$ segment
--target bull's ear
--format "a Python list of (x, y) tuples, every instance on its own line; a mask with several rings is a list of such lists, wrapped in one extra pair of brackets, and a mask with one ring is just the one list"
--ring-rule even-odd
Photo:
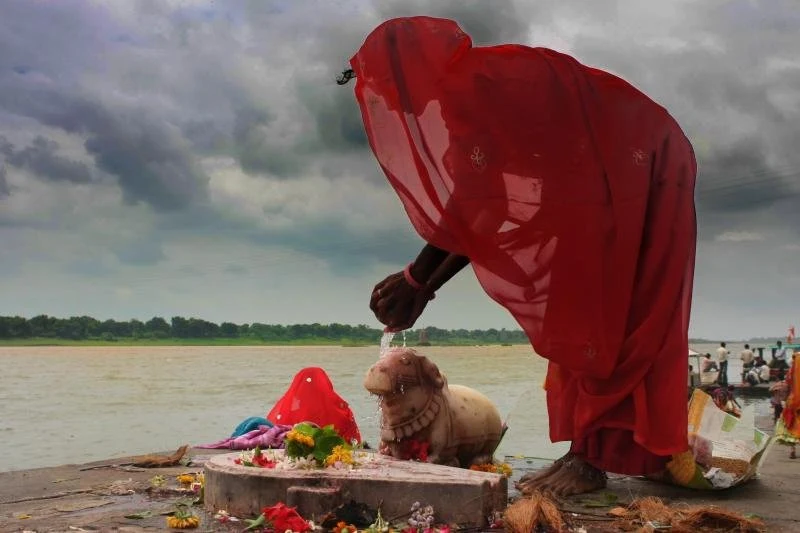
[(418, 356), (422, 376), (430, 382), (435, 388), (442, 388), (444, 384), (444, 379), (437, 366), (425, 356)]

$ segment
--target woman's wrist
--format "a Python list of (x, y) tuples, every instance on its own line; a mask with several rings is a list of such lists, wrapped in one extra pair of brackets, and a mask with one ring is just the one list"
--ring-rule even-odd
[(433, 274), (447, 258), (449, 256), (449, 252), (438, 248), (428, 243), (420, 252), (417, 257), (408, 269), (408, 272), (415, 281), (421, 285), (426, 285), (428, 281)]
[(409, 263), (403, 271), (403, 275), (406, 282), (413, 288), (418, 291), (424, 289), (425, 285), (416, 280), (414, 276), (411, 271), (415, 263)]

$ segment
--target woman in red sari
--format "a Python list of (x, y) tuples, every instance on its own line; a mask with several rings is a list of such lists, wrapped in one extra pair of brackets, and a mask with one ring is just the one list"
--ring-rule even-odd
[(621, 79), (551, 50), (513, 45), (474, 48), (469, 37), (451, 20), (416, 17), (390, 20), (373, 31), (350, 63), (357, 80), (355, 91), (372, 150), (418, 233), (427, 243), (412, 265), (376, 284), (369, 304), (379, 320), (394, 332), (411, 327), (439, 288), (469, 263), (486, 293), (514, 316), (539, 354), (549, 360), (546, 391), (552, 441), (571, 441), (571, 451), (545, 471), (524, 477), (517, 486), (525, 493), (538, 489), (565, 495), (590, 491), (605, 486), (605, 471), (638, 476), (662, 471), (670, 455), (687, 450), (686, 359), (696, 237), (693, 195), (696, 167), (691, 145), (667, 111)]

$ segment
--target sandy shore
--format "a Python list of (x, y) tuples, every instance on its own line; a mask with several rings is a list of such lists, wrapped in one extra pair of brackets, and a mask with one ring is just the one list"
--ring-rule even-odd
[[(126, 532), (166, 530), (165, 519), (160, 513), (169, 512), (178, 500), (188, 495), (175, 492), (157, 493), (150, 490), (150, 478), (162, 474), (174, 488), (176, 474), (202, 471), (202, 462), (216, 451), (193, 449), (188, 454), (195, 464), (187, 466), (156, 469), (139, 469), (123, 466), (127, 458), (120, 458), (94, 463), (0, 473), (0, 531), (70, 532), (79, 531), (115, 531)], [(758, 479), (737, 488), (713, 493), (687, 490), (655, 483), (638, 478), (612, 476), (608, 487), (602, 494), (588, 497), (607, 498), (606, 493), (613, 493), (621, 504), (642, 496), (657, 496), (674, 503), (713, 505), (763, 517), (770, 532), (800, 531), (800, 486), (797, 482), (800, 471), (800, 460), (790, 460), (785, 448), (777, 446), (770, 450)], [(571, 518), (584, 525), (588, 532), (613, 531), (606, 516), (607, 508), (588, 507), (584, 496), (563, 502), (565, 511), (577, 513)], [(216, 523), (211, 515), (195, 507), (202, 520), (199, 531), (241, 531), (242, 523), (228, 527)], [(514, 480), (531, 469), (531, 465), (523, 459), (514, 459)], [(149, 510), (153, 515), (142, 519), (125, 518), (124, 516)]]

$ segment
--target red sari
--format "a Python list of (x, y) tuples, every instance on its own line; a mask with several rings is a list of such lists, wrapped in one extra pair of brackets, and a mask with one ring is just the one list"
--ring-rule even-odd
[(693, 199), (696, 165), (691, 145), (668, 112), (621, 79), (552, 50), (512, 45), (473, 48), (470, 38), (451, 20), (423, 17), (390, 20), (373, 31), (350, 63), (357, 77), (356, 92), (371, 148), (420, 236), (434, 246), (469, 258), (478, 280), (488, 295), (511, 312), (531, 341), (536, 352), (550, 360), (546, 388), (552, 441), (569, 441), (599, 469), (628, 474), (646, 474), (662, 469), (667, 456), (687, 450), (686, 359), (697, 225)]

